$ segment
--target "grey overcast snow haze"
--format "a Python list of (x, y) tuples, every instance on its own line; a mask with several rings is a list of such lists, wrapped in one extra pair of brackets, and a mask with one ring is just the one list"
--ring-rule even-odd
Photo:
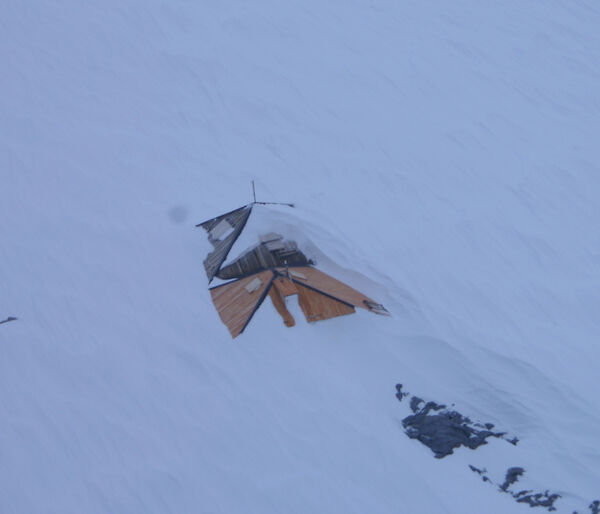
[[(19, 318), (0, 325), (0, 513), (406, 514), (528, 513), (530, 507), (497, 490), (509, 467), (526, 469), (513, 490), (557, 493), (556, 512), (587, 514), (600, 495), (600, 5), (597, 0), (288, 0), (103, 0), (4, 0), (0, 14), (0, 319)], [(286, 328), (268, 300), (241, 336), (232, 340), (212, 305), (202, 261), (210, 248), (203, 231), (193, 225), (252, 201), (252, 179), (260, 199), (296, 203), (296, 208), (273, 208), (273, 215), (324, 270), (384, 304), (393, 315), (389, 319), (364, 312), (308, 325), (295, 305), (296, 328)], [(517, 446), (495, 438), (476, 450), (460, 448), (442, 460), (404, 432), (402, 420), (411, 410), (395, 397), (397, 382), (412, 394), (436, 401), (519, 439)], [(486, 468), (491, 484), (468, 467)]]

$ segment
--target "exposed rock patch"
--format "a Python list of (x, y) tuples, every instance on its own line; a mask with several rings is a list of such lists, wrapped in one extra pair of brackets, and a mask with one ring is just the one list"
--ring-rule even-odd
[(512, 467), (507, 470), (505, 480), (503, 484), (499, 487), (502, 491), (507, 492), (508, 488), (513, 484), (517, 482), (518, 480), (523, 474), (525, 470), (520, 467)]
[[(599, 500), (595, 500), (588, 506), (589, 512), (591, 514), (600, 514), (600, 502)], [(575, 514), (579, 514), (576, 512), (572, 513)]]
[[(403, 391), (403, 384), (396, 384), (396, 397), (401, 403), (405, 398), (410, 397), (409, 407), (413, 414), (406, 417), (402, 420), (402, 424), (408, 437), (418, 440), (432, 450), (436, 458), (442, 458), (453, 453), (453, 449), (463, 446), (474, 449), (484, 444), (489, 437), (500, 438), (516, 446), (519, 441), (517, 437), (507, 438), (505, 432), (493, 432), (494, 425), (490, 423), (477, 423), (455, 411), (447, 408), (445, 404), (438, 404), (432, 401), (425, 402), (422, 398)], [(483, 481), (492, 484), (497, 487), (499, 491), (510, 495), (519, 503), (523, 503), (533, 507), (541, 507), (551, 511), (556, 511), (555, 503), (561, 498), (561, 494), (551, 493), (547, 490), (543, 492), (535, 492), (527, 489), (516, 491), (511, 489), (525, 473), (525, 469), (521, 467), (511, 467), (506, 472), (504, 482), (500, 484), (496, 483), (490, 479), (485, 468), (478, 468), (469, 464), (471, 471), (479, 475)], [(595, 500), (588, 506), (589, 514), (600, 514), (600, 500)]]
[[(445, 405), (430, 401), (426, 403), (419, 397), (413, 396), (410, 401), (410, 407), (413, 413), (402, 420), (403, 426), (408, 437), (418, 440), (432, 450), (436, 458), (442, 458), (453, 453), (453, 449), (463, 446), (473, 449), (485, 444), (488, 437), (504, 438), (505, 432), (493, 432), (494, 425), (490, 423), (483, 424), (475, 423), (455, 410), (449, 410)], [(396, 388), (397, 392), (396, 396), (400, 401), (409, 394), (402, 392), (402, 385), (398, 384)]]
[[(522, 490), (515, 492), (509, 489), (524, 475), (525, 471), (522, 467), (510, 467), (506, 473), (504, 483), (498, 487), (500, 491), (509, 494), (519, 503), (525, 503), (532, 507), (543, 507), (550, 511), (556, 511), (554, 504), (562, 495), (551, 493), (547, 490), (543, 492), (535, 493), (530, 490)], [(486, 469), (482, 470), (470, 465), (470, 469), (481, 476), (484, 482), (493, 483), (486, 474)]]

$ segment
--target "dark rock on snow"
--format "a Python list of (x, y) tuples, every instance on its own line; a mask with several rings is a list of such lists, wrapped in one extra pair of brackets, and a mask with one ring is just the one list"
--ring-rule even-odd
[[(550, 494), (547, 490), (542, 493), (534, 493), (530, 490), (521, 490), (515, 493), (508, 488), (518, 481), (520, 477), (524, 474), (525, 470), (520, 467), (512, 467), (507, 470), (503, 484), (499, 486), (499, 491), (509, 494), (519, 503), (526, 503), (531, 507), (543, 507), (550, 511), (555, 511), (554, 503), (561, 497), (559, 494)], [(481, 476), (484, 482), (494, 483), (488, 477), (483, 474), (487, 471), (476, 468), (475, 466), (469, 465), (470, 469)]]
[[(453, 453), (453, 449), (463, 446), (474, 449), (487, 443), (487, 438), (492, 437), (501, 438), (516, 446), (519, 441), (518, 437), (505, 438), (506, 432), (493, 432), (493, 423), (475, 423), (455, 410), (447, 410), (446, 406), (432, 401), (427, 402), (416, 396), (412, 396), (410, 400), (410, 408), (413, 413), (402, 420), (403, 426), (408, 437), (418, 440), (432, 450), (436, 458), (442, 458)], [(469, 465), (470, 470), (481, 476), (483, 481), (491, 483), (498, 486), (500, 491), (509, 494), (519, 503), (525, 503), (532, 507), (542, 507), (550, 511), (555, 511), (554, 503), (559, 499), (561, 495), (547, 491), (536, 493), (530, 490), (511, 491), (510, 487), (516, 483), (526, 471), (521, 467), (512, 467), (507, 470), (503, 485), (494, 484), (485, 474), (486, 470)], [(400, 402), (410, 394), (402, 391), (402, 384), (396, 384), (396, 396)], [(600, 514), (600, 501), (596, 500), (589, 505), (590, 514)]]
[[(590, 513), (591, 514), (600, 514), (600, 502), (599, 500), (595, 500), (588, 506)], [(572, 513), (575, 514), (577, 514), (577, 512)]]
[(512, 467), (507, 470), (505, 479), (504, 483), (500, 487), (501, 490), (506, 492), (509, 486), (517, 482), (518, 480), (523, 474), (525, 470), (520, 467)]
[(411, 438), (419, 440), (423, 444), (427, 446), (433, 451), (436, 458), (442, 458), (453, 453), (453, 449), (463, 446), (473, 449), (485, 444), (488, 437), (502, 437), (506, 434), (502, 432), (493, 432), (487, 429), (478, 429), (469, 418), (463, 416), (458, 412), (445, 410), (445, 406), (429, 401), (424, 407), (420, 407), (423, 402), (420, 398), (414, 396), (411, 400), (411, 408), (415, 414), (405, 417), (402, 422), (407, 435)]
[(396, 387), (396, 396), (399, 401), (402, 401), (403, 398), (409, 395), (409, 393), (402, 392), (402, 389), (403, 385), (401, 384), (397, 384)]

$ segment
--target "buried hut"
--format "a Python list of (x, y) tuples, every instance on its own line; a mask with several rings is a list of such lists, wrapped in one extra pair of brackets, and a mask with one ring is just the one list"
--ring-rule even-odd
[(261, 204), (255, 202), (197, 225), (207, 231), (213, 249), (203, 262), (210, 283), (215, 278), (226, 281), (209, 289), (212, 300), (221, 320), (227, 327), (233, 339), (241, 334), (250, 322), (254, 314), (268, 296), (287, 327), (295, 326), (295, 320), (286, 307), (286, 298), (295, 295), (307, 322), (314, 322), (353, 313), (356, 307), (378, 314), (389, 315), (388, 311), (380, 304), (344, 283), (317, 269), (313, 261), (307, 258), (294, 241), (288, 240), (276, 232), (262, 231), (250, 231), (249, 237), (254, 243), (233, 260), (227, 260), (230, 251), (236, 246), (253, 213)]

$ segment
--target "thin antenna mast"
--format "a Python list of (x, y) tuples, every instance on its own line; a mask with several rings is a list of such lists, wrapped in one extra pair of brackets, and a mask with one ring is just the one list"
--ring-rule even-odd
[(256, 200), (255, 184), (253, 179), (252, 181), (253, 197), (253, 204), (264, 205), (281, 205), (288, 206), (294, 208), (296, 204), (290, 203), (270, 202), (260, 202)]

